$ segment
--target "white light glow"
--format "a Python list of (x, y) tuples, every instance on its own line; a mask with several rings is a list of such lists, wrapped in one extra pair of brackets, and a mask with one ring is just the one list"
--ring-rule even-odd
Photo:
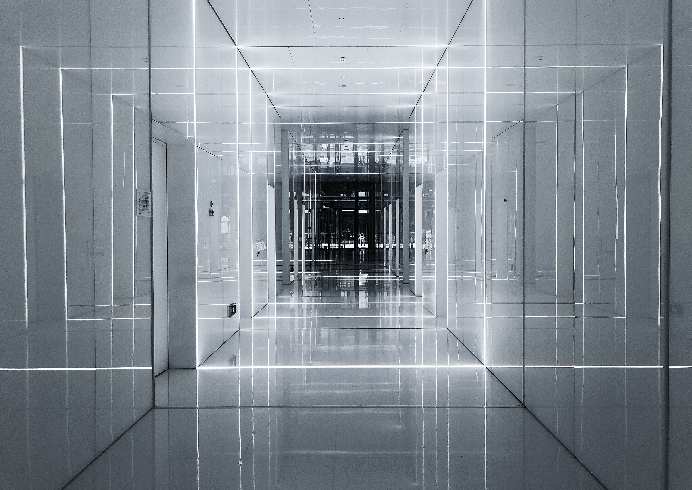
[(28, 292), (28, 261), (27, 256), (28, 252), (27, 247), (27, 216), (26, 193), (26, 156), (25, 133), (24, 96), (24, 58), (23, 60), (24, 47), (20, 46), (19, 56), (20, 58), (20, 115), (21, 137), (21, 159), (22, 197), (22, 214), (23, 236), (23, 261), (24, 283), (25, 328), (28, 328), (29, 323)]
[(77, 367), (54, 367), (32, 368), (0, 368), (0, 372), (63, 372), (86, 371), (112, 371), (123, 370), (127, 371), (146, 370), (152, 370), (152, 367), (148, 366), (124, 366), (122, 367)]
[[(257, 370), (261, 369), (280, 370), (305, 370), (328, 369), (332, 370), (353, 369), (375, 370), (408, 369), (425, 369), (436, 370), (459, 369), (471, 369), (475, 370), (482, 369), (487, 369), (481, 364), (438, 365), (436, 364), (394, 364), (364, 365), (360, 364), (354, 365), (327, 365), (310, 364), (306, 365), (264, 365), (231, 366), (213, 366), (201, 365), (197, 370), (225, 370), (229, 371), (238, 370)], [(518, 366), (508, 366), (512, 368)], [(492, 366), (496, 368), (501, 366)]]

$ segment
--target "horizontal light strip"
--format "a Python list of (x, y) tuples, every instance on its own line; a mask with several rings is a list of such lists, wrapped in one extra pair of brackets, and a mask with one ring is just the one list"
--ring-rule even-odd
[[(316, 71), (350, 71), (373, 70), (400, 70), (404, 69), (419, 70), (434, 70), (437, 66), (428, 66), (414, 65), (412, 66), (388, 66), (368, 67), (348, 66), (326, 67), (268, 67), (262, 68), (252, 67), (253, 71), (264, 71), (268, 70), (285, 71), (303, 71), (307, 70)], [(236, 67), (121, 67), (61, 67), (61, 70), (70, 71), (147, 71), (150, 69), (153, 71), (161, 70), (210, 71), (236, 71)], [(623, 68), (627, 65), (553, 65), (531, 66), (488, 66), (489, 69), (534, 69), (577, 68)], [(487, 68), (482, 65), (472, 65), (455, 67), (454, 66), (444, 67), (445, 70), (482, 69)]]
[(150, 317), (107, 317), (103, 318), (67, 318), (67, 321), (71, 322), (86, 321), (84, 322), (95, 321), (99, 321), (122, 320), (149, 320), (152, 318)]
[[(307, 369), (311, 370), (318, 369), (437, 369), (477, 369), (486, 367), (481, 364), (437, 365), (393, 364), (391, 365), (291, 365), (269, 366), (258, 365), (238, 366), (207, 366), (203, 365), (198, 367), (199, 370), (234, 370), (239, 369), (243, 370), (252, 369), (290, 369), (294, 370)], [(559, 368), (582, 369), (651, 369), (662, 369), (664, 366), (558, 366), (542, 365), (540, 366), (525, 366), (528, 368), (539, 368), (552, 369)], [(494, 365), (487, 368), (510, 368), (521, 369), (523, 366), (515, 365)], [(670, 366), (671, 369), (691, 369), (692, 366)]]
[[(664, 366), (629, 366), (607, 365), (526, 365), (525, 368), (542, 368), (551, 369), (562, 368), (585, 369), (660, 369)], [(522, 366), (497, 366), (493, 365), (487, 367), (492, 368), (499, 367), (506, 368), (511, 367), (518, 368), (522, 368)]]
[(392, 365), (294, 365), (272, 366), (263, 366), (259, 365), (249, 366), (200, 366), (196, 369), (203, 370), (233, 370), (240, 369), (244, 370), (249, 369), (295, 369), (299, 370), (308, 369), (396, 369), (439, 369), (456, 368), (467, 369), (481, 369), (485, 367), (481, 364), (467, 365), (400, 365), (394, 364)]
[[(301, 315), (291, 316), (278, 316), (270, 315), (272, 316), (262, 317), (261, 318), (291, 319), (316, 318), (338, 318), (351, 319), (374, 318), (383, 318), (382, 315), (309, 315), (305, 316)], [(386, 318), (394, 319), (411, 318), (425, 319), (436, 318), (431, 312), (428, 316), (412, 315), (401, 315), (394, 313)], [(354, 310), (359, 309), (354, 307)]]
[[(279, 306), (283, 306), (316, 305), (347, 305), (353, 307), (358, 306), (352, 302), (327, 302), (319, 301), (317, 302), (298, 302), (292, 303), (284, 302), (268, 303), (271, 305)], [(410, 297), (409, 298), (416, 301), (415, 303), (410, 301), (408, 302), (402, 303), (399, 301), (386, 302), (384, 301), (368, 301), (368, 304), (396, 305), (408, 305), (412, 304), (417, 305), (423, 305), (422, 298)]]
[(125, 370), (152, 370), (152, 367), (114, 367), (92, 368), (85, 368), (73, 367), (71, 368), (66, 367), (62, 368), (0, 368), (0, 373), (1, 371), (12, 372), (18, 372), (22, 371), (27, 372), (35, 371), (40, 372), (79, 371), (102, 371)]

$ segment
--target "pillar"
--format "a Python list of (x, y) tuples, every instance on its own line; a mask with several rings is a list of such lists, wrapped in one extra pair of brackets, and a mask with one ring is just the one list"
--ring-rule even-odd
[[(267, 183), (267, 270), (268, 284), (267, 282), (268, 303), (275, 301), (277, 290), (276, 244), (275, 209), (275, 188)], [(290, 256), (287, 250), (286, 257)]]
[(169, 368), (197, 368), (196, 344), (197, 324), (197, 267), (196, 206), (195, 195), (196, 177), (195, 146), (187, 141), (175, 144), (169, 144), (167, 163), (167, 190), (170, 197), (168, 201), (168, 225), (167, 229), (168, 245), (168, 294), (169, 340), (168, 350)]
[(435, 237), (434, 241), (435, 253), (435, 313), (437, 317), (443, 318), (447, 318), (448, 275), (447, 252), (447, 237), (448, 231), (447, 227), (448, 203), (448, 174), (447, 167), (437, 172), (435, 179)]
[(392, 269), (392, 254), (393, 234), (392, 230), (393, 220), (392, 218), (393, 206), (391, 202), (388, 206), (388, 241), (387, 258), (389, 265), (390, 272)]
[(415, 249), (414, 289), (415, 296), (422, 296), (422, 282), (423, 244), (422, 219), (423, 215), (422, 210), (422, 192), (423, 186), (420, 184), (415, 187), (415, 217), (414, 221)]
[(253, 312), (253, 244), (252, 221), (252, 199), (251, 186), (252, 182), (251, 175), (239, 168), (239, 203), (250, 203), (250, 206), (244, 206), (239, 211), (239, 234), (238, 245), (239, 259), (238, 263), (239, 267), (239, 297), (238, 308), (239, 318), (244, 319), (252, 318)]
[(410, 202), (409, 195), (409, 174), (410, 170), (409, 155), (409, 130), (404, 128), (402, 137), (403, 141), (402, 184), (402, 233), (403, 255), (402, 271), (403, 275), (403, 283), (408, 285), (410, 272), (410, 233), (409, 224), (410, 226), (409, 209)]
[(302, 228), (300, 218), (302, 213), (301, 202), (302, 190), (296, 181), (294, 187), (293, 214), (294, 212), (293, 235), (293, 247), (294, 279), (298, 279), (299, 270), (301, 267), (301, 254), (300, 256), (301, 244), (300, 235)]
[(282, 261), (282, 284), (286, 285), (290, 283), (290, 220), (290, 191), (289, 152), (288, 129), (281, 129), (281, 161), (282, 169), (281, 176), (282, 188), (281, 205)]
[(524, 152), (525, 152), (524, 163), (524, 183), (525, 187), (524, 196), (524, 264), (523, 271), (525, 284), (534, 284), (536, 277), (536, 242), (535, 238), (536, 212), (536, 174), (535, 170), (536, 162), (536, 123), (525, 123)]
[(388, 262), (388, 230), (388, 206), (385, 206), (383, 210), (383, 236), (382, 240), (383, 244), (383, 259), (386, 267)]
[(396, 209), (395, 216), (396, 223), (395, 228), (395, 275), (399, 278), (400, 268), (400, 246), (401, 242), (400, 227), (400, 199), (397, 198), (395, 202)]

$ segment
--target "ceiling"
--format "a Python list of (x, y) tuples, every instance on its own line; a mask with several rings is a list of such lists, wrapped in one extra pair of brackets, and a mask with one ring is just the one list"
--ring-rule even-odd
[[(578, 80), (574, 66), (583, 64), (584, 48), (574, 44), (589, 34), (588, 29), (550, 29), (566, 16), (549, 2), (542, 8), (535, 8), (542, 0), (534, 0), (524, 16), (524, 1), (487, 2), (480, 0), (323, 0), (152, 0), (151, 16), (152, 66), (152, 113), (156, 119), (190, 137), (215, 154), (232, 152), (234, 143), (251, 139), (236, 122), (242, 119), (289, 126), (294, 137), (313, 142), (348, 141), (389, 145), (395, 141), (403, 126), (417, 120), (432, 123), (438, 121), (475, 124), (485, 119), (490, 125), (488, 132), (498, 133), (521, 118), (554, 107), (564, 95), (574, 91)], [(585, 76), (596, 79), (621, 66), (626, 54), (620, 43), (595, 48), (588, 56), (604, 66)], [(415, 106), (427, 106), (412, 116)], [(524, 28), (536, 34), (524, 36)]]
[[(468, 44), (482, 41), (478, 13), (469, 8), (473, 1), (425, 0), (354, 0), (348, 3), (333, 0), (243, 1), (197, 0), (193, 11), (188, 0), (153, 3), (152, 14), (152, 111), (157, 119), (191, 137), (195, 121), (198, 142), (212, 151), (222, 151), (219, 143), (236, 140), (230, 123), (236, 118), (237, 93), (251, 93), (251, 111), (276, 112), (280, 124), (301, 125), (300, 132), (315, 141), (333, 138), (390, 144), (398, 137), (401, 123), (406, 123), (455, 33)], [(233, 68), (248, 66), (252, 72), (236, 80)]]

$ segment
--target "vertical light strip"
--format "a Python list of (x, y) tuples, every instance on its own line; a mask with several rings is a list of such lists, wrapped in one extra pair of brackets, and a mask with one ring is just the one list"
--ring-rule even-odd
[[(581, 226), (582, 226), (581, 234), (582, 242), (581, 260), (582, 268), (582, 296), (581, 300), (582, 304), (582, 337), (584, 334), (586, 302), (585, 281), (586, 268), (585, 259), (585, 248), (586, 244), (585, 235), (585, 212), (586, 204), (585, 197), (586, 191), (585, 168), (585, 156), (586, 148), (584, 123), (585, 117), (585, 103), (584, 101), (586, 93), (584, 90), (581, 97), (581, 126), (580, 130), (581, 138), (581, 146), (582, 160), (581, 164), (582, 192), (581, 200), (582, 214)], [(582, 339), (582, 352), (584, 348), (583, 337)]]
[[(58, 68), (59, 76), (59, 93), (60, 115), (61, 164), (62, 195), (63, 229), (63, 240), (64, 290), (65, 335), (65, 367), (69, 368), (69, 358), (68, 309), (67, 274), (67, 262), (66, 205), (65, 176), (65, 153), (63, 91), (63, 72), (61, 68)], [(65, 371), (66, 382), (65, 397), (65, 405), (68, 409), (65, 415), (66, 447), (68, 471), (71, 471), (71, 462), (70, 439), (69, 434), (70, 430), (69, 407), (69, 372)]]
[(488, 379), (487, 334), (487, 320), (486, 255), (485, 211), (486, 193), (487, 146), (487, 42), (488, 20), (488, 11), (487, 0), (484, 0), (484, 64), (483, 68), (484, 74), (483, 129), (483, 160), (481, 204), (481, 231), (482, 235), (481, 244), (481, 250), (483, 282), (483, 362), (487, 368), (484, 371), (484, 484), (486, 489), (488, 482), (488, 464), (487, 460), (488, 450), (487, 444), (488, 428), (488, 402), (487, 385)]
[[(449, 96), (450, 88), (449, 65), (449, 51), (447, 51), (446, 60), (446, 75), (445, 94), (446, 100), (445, 131), (445, 149), (446, 153), (445, 157), (446, 161), (444, 170), (446, 174), (445, 184), (446, 186), (445, 195), (447, 203), (449, 202), (449, 177), (450, 159), (449, 116)], [(444, 266), (446, 271), (445, 276), (445, 318), (448, 318), (449, 312), (449, 262), (450, 249), (449, 218), (450, 212), (448, 204), (446, 204), (447, 208), (445, 215), (446, 219), (446, 245), (445, 262)], [(404, 250), (406, 250), (406, 245), (410, 239), (407, 236), (404, 242)], [(408, 200), (408, 195), (404, 197)], [(454, 249), (456, 252), (456, 245)]]
[[(586, 316), (586, 307), (585, 276), (586, 272), (585, 257), (585, 210), (586, 206), (585, 195), (586, 182), (585, 177), (585, 156), (586, 146), (584, 134), (585, 106), (584, 101), (586, 93), (584, 86), (584, 69), (581, 70), (582, 77), (581, 112), (581, 122), (580, 127), (582, 160), (581, 164), (582, 191), (581, 201), (582, 215), (581, 225), (582, 245), (581, 257), (582, 275), (582, 293), (581, 334), (581, 357), (580, 362), (582, 365), (585, 361), (585, 338)], [(580, 438), (579, 447), (584, 447), (584, 417), (579, 417), (579, 434)], [(585, 374), (581, 372), (580, 403), (584, 407), (584, 400), (585, 390), (584, 386)]]
[(60, 126), (61, 152), (61, 170), (62, 192), (63, 234), (63, 247), (64, 283), (64, 302), (65, 324), (65, 343), (66, 357), (68, 352), (67, 345), (67, 330), (68, 308), (67, 281), (67, 245), (66, 222), (67, 218), (66, 213), (65, 169), (65, 159), (64, 120), (63, 97), (63, 71), (59, 67), (59, 82)]
[[(617, 132), (618, 128), (617, 121), (617, 113), (614, 116), (614, 140), (613, 144), (614, 154), (613, 164), (614, 176), (615, 210), (616, 216), (614, 246), (614, 263), (613, 263), (615, 272), (617, 272), (617, 264), (618, 252), (617, 247), (620, 230), (619, 229), (620, 216), (619, 199), (618, 177), (617, 160), (618, 156), (617, 143)], [(615, 290), (615, 304), (617, 304), (617, 283), (616, 281)]]
[(625, 103), (624, 126), (624, 158), (623, 205), (623, 264), (624, 286), (624, 309), (623, 314), (625, 317), (625, 337), (626, 339), (627, 317), (627, 157), (628, 135), (628, 84), (629, 80), (628, 65), (625, 65)]
[[(526, 149), (527, 145), (526, 140), (526, 84), (527, 78), (526, 59), (527, 48), (526, 37), (527, 19), (526, 15), (527, 5), (527, 0), (523, 0), (522, 67), (522, 207), (521, 228), (522, 232), (521, 245), (522, 309), (522, 387), (521, 398), (522, 406), (526, 407), (526, 234)], [(576, 89), (575, 91), (575, 125), (576, 123)], [(534, 137), (534, 151), (532, 152), (535, 156), (535, 136)], [(575, 152), (575, 168), (576, 166), (576, 150)], [(532, 164), (535, 170), (535, 161)], [(575, 177), (575, 187), (576, 185), (576, 175)], [(534, 277), (536, 273), (531, 273)], [(573, 249), (576, 247), (573, 243)], [(535, 134), (535, 130), (531, 133)]]
[[(138, 206), (136, 196), (137, 181), (135, 157), (135, 131), (136, 127), (135, 118), (134, 95), (132, 98), (132, 156), (132, 188), (131, 203), (133, 203), (132, 218), (132, 319), (132, 365), (135, 366), (135, 326), (136, 322), (135, 318), (136, 304), (135, 278), (136, 270), (135, 266), (136, 260), (136, 245), (137, 223), (137, 208)], [(133, 370), (132, 377), (132, 388), (134, 394), (135, 384), (135, 374)], [(134, 398), (133, 403), (134, 406)]]
[[(199, 407), (199, 403), (197, 403), (196, 410), (196, 474), (197, 490), (200, 490), (200, 447), (199, 440), (200, 436), (199, 423), (200, 416)], [(196, 373), (196, 377), (197, 387), (196, 385), (197, 396), (198, 398), (199, 388), (199, 372), (197, 369)]]
[[(251, 424), (252, 432), (251, 430), (252, 446), (252, 482), (253, 490), (256, 490), (256, 454), (257, 452), (255, 436), (256, 432), (254, 412), (254, 384), (253, 386), (253, 398), (252, 405), (250, 410), (251, 416)], [(250, 372), (254, 374), (254, 369)]]
[[(234, 46), (235, 60), (235, 68), (234, 72), (235, 76), (235, 106), (236, 112), (235, 116), (236, 127), (235, 136), (236, 158), (235, 166), (236, 178), (236, 196), (235, 200), (236, 210), (236, 258), (237, 262), (236, 265), (238, 273), (238, 288), (236, 293), (238, 302), (240, 302), (240, 248), (241, 233), (240, 226), (240, 152), (239, 141), (240, 125), (239, 92), (238, 59), (239, 50), (237, 46)], [(240, 372), (239, 374), (239, 404), (240, 402)], [(239, 330), (242, 323), (238, 323)], [(239, 415), (239, 423), (240, 421), (240, 413)], [(237, 3), (236, 8), (237, 11)], [(237, 24), (237, 16), (236, 21)]]
[(19, 47), (20, 90), (20, 114), (21, 136), (21, 164), (22, 192), (23, 248), (24, 295), (25, 317), (25, 328), (28, 329), (29, 323), (28, 284), (28, 266), (27, 227), (26, 182), (26, 157), (25, 134), (24, 97), (24, 72), (23, 45)]
[[(250, 305), (251, 309), (250, 316), (254, 316), (255, 310), (255, 296), (254, 291), (255, 287), (254, 268), (255, 259), (254, 240), (253, 236), (254, 232), (254, 226), (253, 213), (254, 209), (253, 194), (253, 186), (254, 180), (253, 165), (252, 110), (252, 73), (248, 69), (248, 97), (249, 107), (247, 112), (249, 115), (249, 135), (250, 139), (249, 144), (249, 172), (250, 186), (249, 190), (250, 194), (250, 200), (249, 204), (250, 208), (250, 233), (248, 233), (248, 238), (251, 242), (250, 273)], [(251, 322), (251, 330), (255, 323)], [(252, 344), (253, 337), (251, 337), (251, 350)], [(254, 398), (254, 391), (252, 395)]]
[(661, 167), (662, 187), (662, 211), (666, 214), (662, 218), (662, 228), (659, 236), (663, 238), (661, 260), (659, 264), (663, 267), (662, 276), (663, 281), (659, 286), (661, 297), (663, 321), (661, 327), (661, 363), (663, 367), (660, 378), (660, 400), (661, 412), (660, 465), (662, 469), (661, 479), (662, 487), (667, 489), (670, 485), (670, 454), (671, 450), (670, 435), (670, 314), (671, 242), (671, 187), (673, 124), (672, 120), (673, 114), (673, 13), (678, 4), (672, 0), (667, 0), (666, 5), (666, 17), (665, 44), (667, 60), (663, 57), (663, 47), (661, 47), (661, 125), (663, 130), (663, 116), (664, 112), (663, 99), (665, 95), (665, 149), (662, 155)]
[[(115, 199), (114, 182), (114, 107), (113, 84), (113, 74), (111, 70), (110, 75), (110, 136), (111, 142), (110, 169), (110, 198), (111, 202), (110, 229), (110, 250), (111, 254), (110, 269), (110, 311), (111, 309), (110, 322), (109, 365), (113, 367), (113, 335), (114, 300), (114, 203)], [(111, 418), (113, 415), (113, 372), (108, 372), (109, 386), (109, 399), (111, 403), (109, 408)], [(114, 438), (112, 423), (109, 428), (111, 438)]]
[[(196, 75), (197, 71), (196, 60), (196, 0), (192, 0), (192, 32), (193, 44), (192, 48), (193, 62), (193, 138), (194, 164), (194, 204), (193, 208), (195, 217), (195, 314), (195, 349), (196, 367), (200, 365), (199, 352), (199, 303), (198, 282), (197, 278), (199, 269), (198, 260), (199, 222), (198, 197), (198, 168), (197, 155), (198, 151), (197, 146), (197, 115), (196, 92)], [(197, 392), (197, 400), (199, 396), (199, 389)]]
[[(669, 283), (670, 275), (670, 173), (671, 169), (672, 117), (672, 17), (673, 1), (669, 0), (667, 10), (666, 54), (662, 45), (660, 51), (659, 136), (658, 195), (659, 220), (658, 235), (658, 303), (659, 349), (659, 362), (663, 367), (659, 378), (661, 415), (660, 457), (662, 488), (668, 489), (670, 476), (670, 365)], [(665, 167), (663, 160), (663, 120), (664, 108), (663, 104), (664, 94), (666, 98), (666, 134)], [(664, 222), (664, 209), (666, 214)]]
[[(239, 107), (239, 94), (238, 57), (239, 51), (238, 47), (234, 42), (235, 64), (236, 126), (236, 205), (236, 211), (237, 217), (236, 224), (238, 232), (238, 242), (236, 247), (238, 264), (238, 298), (239, 300), (240, 276), (240, 241), (241, 237), (240, 230), (240, 149), (239, 144), (240, 122), (239, 116), (240, 112)], [(238, 447), (239, 489), (243, 490), (242, 463), (242, 450), (243, 446), (241, 424), (241, 410), (238, 408)], [(241, 407), (241, 371), (238, 369), (238, 407)], [(238, 4), (236, 1), (235, 8), (236, 12), (235, 21), (237, 34), (238, 10)], [(240, 329), (242, 323), (239, 322), (238, 328)], [(239, 331), (239, 346), (241, 332)]]
[[(554, 261), (555, 267), (555, 284), (554, 288), (555, 298), (554, 310), (555, 318), (555, 360), (557, 364), (558, 348), (558, 262), (558, 213), (559, 175), (558, 171), (559, 161), (559, 101), (555, 107), (555, 158), (555, 213), (555, 257)], [(559, 83), (557, 79), (559, 73), (556, 69), (556, 100), (558, 100), (558, 95)], [(555, 374), (556, 390), (557, 388), (557, 368)]]
[(110, 172), (111, 210), (110, 223), (111, 227), (110, 232), (110, 244), (111, 260), (110, 264), (111, 268), (110, 281), (110, 296), (111, 318), (111, 359), (112, 357), (112, 332), (112, 318), (114, 315), (114, 234), (114, 202), (115, 198), (114, 193), (114, 102), (112, 74), (111, 72), (110, 86), (110, 126), (111, 148), (110, 162), (111, 164)]
[(482, 169), (482, 174), (481, 179), (482, 183), (481, 202), (481, 261), (483, 297), (483, 362), (488, 365), (487, 350), (487, 300), (486, 259), (486, 251), (487, 247), (486, 240), (486, 210), (487, 174), (486, 176), (487, 166), (487, 23), (487, 0), (484, 0), (484, 64), (483, 71), (484, 79), (483, 110)]
[[(420, 144), (421, 152), (421, 185), (423, 185), (424, 179), (426, 161), (425, 160), (425, 137), (424, 128), (425, 106), (425, 91), (424, 93), (425, 85), (423, 69), (421, 67), (421, 84), (422, 90), (421, 94), (420, 111), (421, 145)], [(423, 267), (421, 263), (421, 285), (420, 290), (424, 306), (426, 301), (425, 275)], [(424, 67), (424, 55), (421, 49), (421, 66)], [(390, 227), (390, 251), (391, 249), (391, 225)], [(391, 219), (391, 206), (390, 208), (390, 221)], [(391, 262), (391, 251), (390, 253), (390, 264)]]
[[(617, 268), (620, 212), (617, 160), (618, 153), (617, 148), (617, 132), (618, 128), (617, 121), (617, 113), (614, 116), (614, 175), (615, 191), (616, 213), (616, 231), (614, 241), (614, 259), (615, 281), (615, 292), (613, 313), (618, 316), (618, 286), (617, 278), (618, 266)], [(624, 380), (624, 424), (626, 428), (629, 426), (629, 417), (628, 406), (629, 406), (627, 369), (625, 369), (623, 374)], [(624, 354), (623, 365), (627, 367), (627, 329), (626, 310), (619, 313), (625, 317), (624, 324), (624, 343), (623, 347)], [(625, 438), (624, 447), (629, 447), (629, 442), (628, 431), (625, 429)], [(628, 488), (628, 473), (625, 471), (623, 486)], [(625, 87), (627, 84), (627, 65), (625, 65)], [(619, 320), (613, 319), (614, 326), (617, 326)], [(626, 113), (626, 99), (625, 101), (625, 115)]]
[(664, 55), (663, 46), (661, 46), (660, 53), (660, 63), (661, 67), (660, 76), (659, 109), (658, 140), (658, 180), (657, 184), (658, 198), (658, 253), (657, 260), (658, 266), (657, 270), (658, 288), (657, 315), (659, 329), (662, 324), (662, 311), (661, 307), (662, 299), (662, 290), (661, 286), (662, 274), (661, 268), (662, 264), (663, 203), (663, 198), (662, 194), (664, 185), (662, 177), (663, 167), (663, 152), (662, 147), (663, 139), (663, 115), (664, 69)]

